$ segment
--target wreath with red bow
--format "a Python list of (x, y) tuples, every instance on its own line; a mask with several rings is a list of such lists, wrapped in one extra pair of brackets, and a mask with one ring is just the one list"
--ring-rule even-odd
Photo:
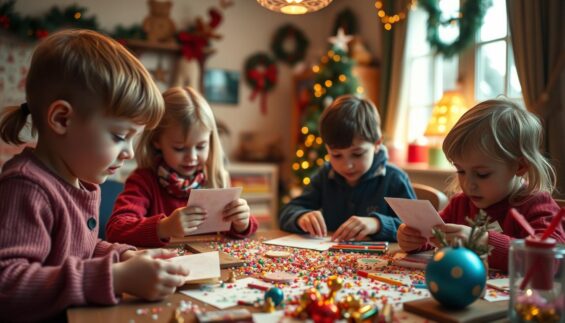
[(250, 97), (251, 102), (255, 99), (258, 94), (260, 96), (261, 113), (266, 114), (267, 110), (266, 105), (266, 93), (272, 89), (276, 84), (278, 71), (276, 66), (274, 60), (264, 53), (258, 53), (251, 56), (246, 60), (244, 69), (246, 82), (252, 87), (253, 91)]

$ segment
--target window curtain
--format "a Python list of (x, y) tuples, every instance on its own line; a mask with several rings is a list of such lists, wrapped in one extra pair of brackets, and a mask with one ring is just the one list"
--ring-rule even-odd
[[(385, 137), (390, 146), (403, 142), (405, 120), (401, 120), (405, 115), (403, 110), (407, 106), (400, 101), (404, 97), (403, 92), (405, 87), (402, 84), (404, 69), (405, 51), (407, 32), (407, 23), (410, 12), (408, 10), (406, 19), (400, 22), (394, 24), (391, 30), (387, 31), (383, 28), (382, 35), (382, 56), (380, 97), (379, 108), (383, 124), (383, 129)], [(410, 0), (383, 0), (383, 6), (387, 13), (403, 11), (407, 6)]]
[(545, 137), (543, 149), (556, 169), (557, 177), (557, 190), (554, 195), (557, 198), (565, 198), (565, 82), (565, 0), (507, 0), (507, 7), (512, 43), (517, 71), (522, 89), (525, 104), (528, 110), (538, 115), (544, 125)]

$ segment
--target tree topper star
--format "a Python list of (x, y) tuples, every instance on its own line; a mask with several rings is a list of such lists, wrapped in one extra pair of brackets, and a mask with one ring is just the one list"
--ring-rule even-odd
[(339, 28), (336, 36), (329, 37), (329, 42), (332, 43), (334, 48), (336, 47), (346, 52), (348, 51), (348, 47), (347, 44), (355, 37), (348, 35), (346, 35), (343, 29), (344, 28)]

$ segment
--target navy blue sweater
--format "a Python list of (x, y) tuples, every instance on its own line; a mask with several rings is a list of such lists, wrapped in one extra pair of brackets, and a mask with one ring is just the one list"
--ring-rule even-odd
[(371, 239), (385, 241), (396, 241), (397, 229), (401, 221), (386, 202), (383, 197), (394, 197), (415, 199), (415, 194), (408, 177), (403, 171), (392, 165), (387, 164), (387, 155), (385, 150), (381, 149), (375, 155), (370, 169), (362, 176), (354, 187), (349, 186), (344, 178), (332, 169), (331, 164), (326, 162), (311, 179), (311, 183), (305, 187), (303, 193), (284, 206), (280, 214), (279, 223), (282, 230), (298, 233), (305, 233), (297, 224), (297, 220), (301, 215), (314, 210), (320, 210), (323, 215), (328, 231), (334, 231), (350, 217), (354, 215), (364, 217), (376, 217), (380, 223), (380, 230), (375, 234), (371, 235)]

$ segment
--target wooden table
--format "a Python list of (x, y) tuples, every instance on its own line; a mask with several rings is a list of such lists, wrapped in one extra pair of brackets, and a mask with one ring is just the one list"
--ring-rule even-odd
[[(150, 302), (126, 295), (118, 305), (112, 306), (95, 306), (75, 307), (67, 310), (68, 323), (128, 322), (169, 322), (174, 313), (174, 311), (179, 305), (181, 301), (190, 301), (207, 310), (218, 310), (214, 307), (178, 292), (176, 293), (159, 302)], [(216, 238), (216, 235), (206, 235), (195, 237), (188, 237), (181, 239), (173, 239), (168, 247), (175, 248), (187, 243), (205, 243)], [(289, 234), (278, 230), (271, 231), (261, 231), (254, 234), (251, 239), (272, 239)], [(221, 269), (221, 280), (228, 280), (230, 269)], [(195, 316), (192, 313), (184, 315), (187, 322), (195, 321)], [(152, 309), (162, 311), (157, 313), (158, 320), (154, 320), (151, 313)], [(137, 314), (137, 310), (144, 310), (147, 309), (151, 314)], [(259, 309), (242, 306), (252, 311), (259, 311)]]
[[(170, 322), (175, 310), (182, 301), (189, 301), (203, 309), (208, 310), (218, 310), (214, 307), (185, 295), (178, 292), (159, 302), (150, 302), (126, 295), (118, 305), (112, 306), (88, 306), (71, 308), (67, 310), (68, 323), (109, 322)], [(192, 243), (199, 242), (205, 244), (216, 236), (200, 236), (198, 237), (189, 237), (172, 241), (169, 247), (178, 247), (185, 243)], [(259, 231), (250, 238), (259, 240), (264, 239), (271, 239), (289, 234), (278, 230), (270, 231)], [(402, 311), (395, 314), (402, 322), (430, 322), (428, 320), (413, 314)], [(195, 315), (191, 313), (182, 315), (186, 322), (192, 322), (196, 321)], [(228, 280), (230, 269), (221, 269), (221, 280)], [(255, 308), (247, 306), (238, 306), (249, 309), (252, 312), (260, 312), (261, 308)], [(392, 244), (392, 248), (395, 248), (396, 244)], [(143, 314), (138, 314), (138, 312), (143, 312)]]

